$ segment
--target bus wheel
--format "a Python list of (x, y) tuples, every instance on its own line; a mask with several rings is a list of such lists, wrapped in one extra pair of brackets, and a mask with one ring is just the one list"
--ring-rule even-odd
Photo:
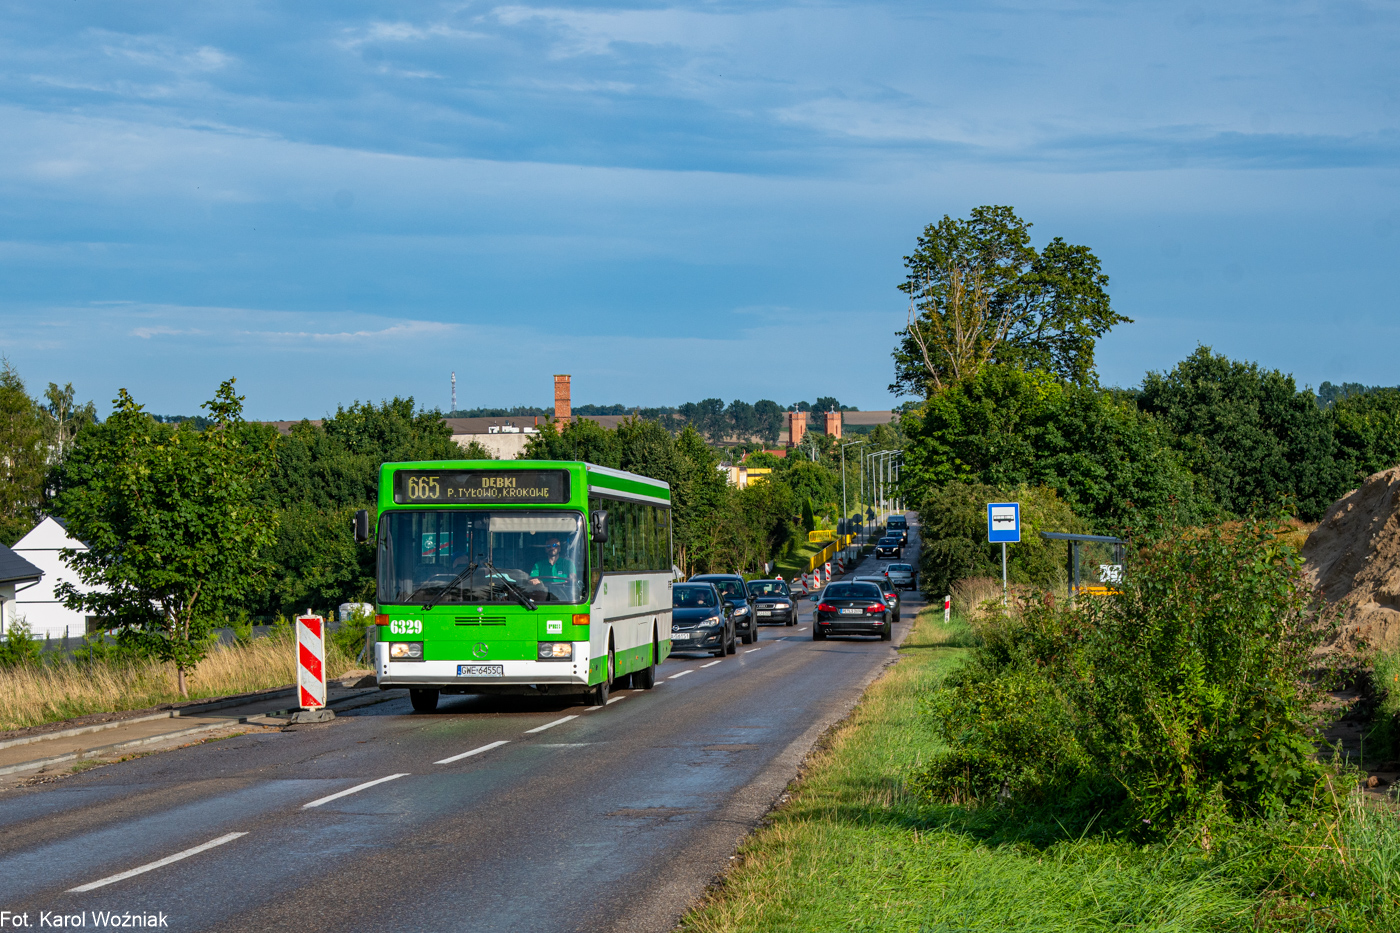
[(428, 688), (410, 688), (409, 693), (410, 702), (414, 710), (421, 713), (429, 713), (435, 711), (439, 700), (439, 690)]
[(656, 659), (659, 652), (654, 641), (653, 645), (652, 664), (641, 670), (633, 672), (632, 677), (633, 688), (647, 690), (654, 688), (656, 671)]

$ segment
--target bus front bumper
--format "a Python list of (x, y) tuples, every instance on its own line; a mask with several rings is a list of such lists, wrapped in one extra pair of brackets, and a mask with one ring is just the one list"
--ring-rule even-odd
[(466, 661), (389, 661), (387, 655), (387, 643), (376, 644), (376, 674), (380, 689), (411, 688), (436, 688), (445, 693), (488, 694), (531, 694), (535, 693), (568, 694), (587, 692), (589, 661), (586, 656), (567, 661), (501, 660)]

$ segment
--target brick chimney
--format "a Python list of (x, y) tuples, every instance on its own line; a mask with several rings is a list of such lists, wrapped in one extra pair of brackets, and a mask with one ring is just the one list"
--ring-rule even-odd
[(567, 374), (554, 376), (554, 415), (558, 428), (561, 432), (571, 422), (571, 407), (570, 384), (571, 376)]
[(829, 436), (835, 439), (841, 439), (842, 435), (842, 412), (832, 411), (825, 412), (825, 433)]
[(795, 447), (800, 445), (807, 429), (808, 412), (787, 412), (789, 439), (789, 447)]

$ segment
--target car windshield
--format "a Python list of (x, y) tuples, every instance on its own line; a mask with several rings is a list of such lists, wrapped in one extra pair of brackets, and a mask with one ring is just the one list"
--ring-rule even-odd
[(672, 590), (673, 596), (673, 608), (717, 608), (717, 601), (714, 591), (710, 586), (686, 585), (675, 585)]
[(747, 595), (742, 586), (737, 580), (729, 579), (717, 579), (704, 581), (714, 585), (721, 593), (725, 598), (731, 598), (746, 599)]
[(889, 571), (899, 571), (908, 572), (912, 570), (912, 565), (905, 563), (896, 563), (889, 565)]
[(379, 601), (383, 604), (481, 604), (522, 602), (522, 596), (540, 603), (584, 603), (585, 559), (581, 513), (573, 511), (500, 511), (469, 509), (392, 511), (381, 517), (379, 537)]
[(823, 599), (881, 599), (883, 595), (879, 587), (874, 584), (858, 583), (836, 583), (828, 586), (823, 595)]
[(786, 584), (778, 581), (750, 581), (747, 585), (748, 590), (756, 597), (769, 596), (788, 596)]

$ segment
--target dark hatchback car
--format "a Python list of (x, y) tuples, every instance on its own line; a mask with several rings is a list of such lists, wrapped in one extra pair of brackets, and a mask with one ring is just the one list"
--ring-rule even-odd
[(734, 630), (744, 644), (749, 644), (758, 639), (757, 620), (750, 602), (751, 598), (742, 576), (735, 574), (706, 574), (692, 577), (690, 582), (702, 582), (714, 584), (725, 601), (733, 603), (732, 615)]
[(789, 626), (796, 625), (798, 618), (798, 609), (787, 583), (781, 580), (752, 580), (747, 582), (746, 586), (752, 598), (751, 603), (758, 623), (779, 623)]
[(722, 597), (714, 585), (706, 583), (677, 583), (672, 585), (672, 651), (707, 651), (718, 657), (736, 652), (736, 639), (732, 617), (725, 609)]
[(889, 606), (892, 612), (892, 621), (896, 623), (900, 621), (901, 611), (901, 601), (896, 587), (886, 576), (855, 576), (851, 582), (871, 583), (881, 587), (884, 602)]
[(874, 583), (836, 582), (827, 586), (814, 613), (813, 640), (824, 640), (830, 635), (860, 634), (877, 636), (884, 640), (892, 640), (891, 609), (884, 601), (882, 589)]
[(875, 550), (875, 558), (902, 558), (903, 542), (898, 536), (888, 535), (878, 540)]

